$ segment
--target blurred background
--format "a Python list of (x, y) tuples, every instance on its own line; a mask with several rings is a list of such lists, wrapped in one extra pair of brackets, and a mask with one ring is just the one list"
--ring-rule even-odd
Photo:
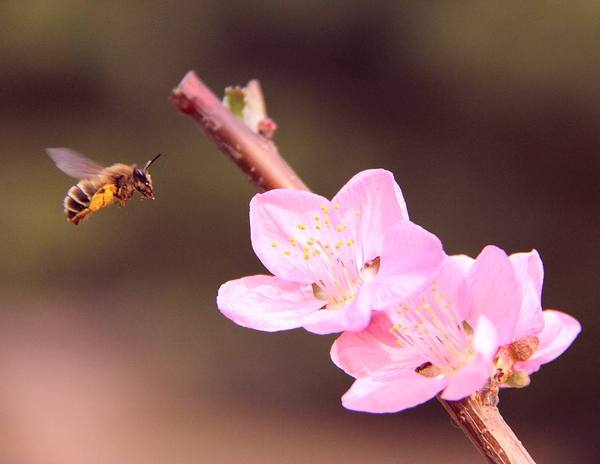
[[(538, 462), (594, 462), (597, 458), (599, 300), (600, 164), (600, 3), (589, 1), (553, 2), (408, 2), (154, 1), (104, 2), (23, 0), (0, 2), (0, 144), (2, 148), (0, 262), (0, 464), (343, 462), (479, 462), (479, 457), (436, 402), (397, 415), (366, 415), (343, 410), (339, 399), (353, 380), (330, 363), (328, 352), (334, 337), (316, 337), (301, 330), (271, 334), (242, 329), (220, 315), (215, 304), (216, 288), (226, 280), (264, 271), (250, 248), (247, 202), (255, 192), (239, 171), (206, 140), (192, 121), (174, 109), (167, 96), (188, 69), (194, 69), (219, 95), (225, 86), (260, 78), (270, 113), (280, 126), (276, 141), (282, 153), (313, 190), (331, 197), (356, 171), (377, 166), (392, 170), (402, 188), (413, 220), (439, 235), (449, 253), (477, 254), (489, 242), (512, 252), (538, 249), (545, 263), (544, 306), (565, 310), (583, 322), (583, 332), (568, 352), (535, 375), (528, 389), (502, 392), (501, 411)], [(157, 200), (108, 209), (78, 228), (66, 223), (61, 202), (73, 180), (56, 169), (43, 151), (48, 146), (69, 146), (101, 162), (142, 163), (159, 152), (166, 154), (153, 168)]]

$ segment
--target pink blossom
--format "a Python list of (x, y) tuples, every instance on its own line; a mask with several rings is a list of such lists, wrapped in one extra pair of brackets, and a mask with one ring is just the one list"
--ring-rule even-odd
[(543, 268), (538, 252), (512, 254), (509, 258), (501, 249), (488, 245), (475, 260), (465, 256), (448, 257), (432, 289), (405, 303), (377, 313), (364, 331), (344, 334), (337, 339), (331, 351), (333, 362), (357, 379), (341, 400), (346, 408), (370, 412), (396, 412), (424, 402), (443, 391), (442, 398), (456, 400), (470, 395), (491, 381), (493, 386), (526, 386), (529, 381), (528, 375), (564, 352), (580, 331), (580, 325), (574, 318), (558, 311), (540, 309)]
[(514, 328), (519, 312), (518, 284), (509, 259), (502, 250), (491, 246), (485, 248), (473, 263), (468, 257), (448, 257), (433, 286), (400, 304), (375, 314), (366, 330), (356, 333), (344, 333), (335, 342), (331, 351), (333, 362), (356, 379), (352, 386), (342, 399), (343, 405), (350, 409), (371, 412), (396, 412), (425, 402), (440, 392), (442, 397), (448, 400), (457, 400), (467, 396), (483, 387), (492, 375), (494, 367), (494, 357), (500, 345), (499, 339)]
[(529, 375), (537, 371), (541, 365), (551, 361), (563, 353), (575, 339), (581, 329), (579, 322), (571, 316), (556, 310), (542, 310), (541, 297), (544, 270), (542, 262), (536, 250), (526, 253), (517, 253), (510, 256), (510, 260), (516, 274), (521, 294), (521, 303), (520, 310), (513, 336), (505, 342), (498, 352), (495, 362), (496, 368), (495, 378), (502, 386), (523, 387), (529, 384)]
[(406, 297), (427, 283), (438, 272), (443, 260), (442, 246), (437, 237), (409, 221), (404, 200), (391, 172), (379, 169), (362, 171), (352, 178), (331, 200), (309, 192), (285, 189), (276, 189), (255, 196), (250, 203), (251, 240), (255, 253), (272, 275), (251, 276), (227, 282), (219, 289), (217, 304), (222, 313), (240, 325), (260, 330), (275, 331), (301, 327), (315, 333), (326, 333), (362, 330), (369, 322), (372, 309), (381, 308)]

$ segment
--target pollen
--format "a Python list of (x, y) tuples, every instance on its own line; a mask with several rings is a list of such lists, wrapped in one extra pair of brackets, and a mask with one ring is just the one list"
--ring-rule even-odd
[(288, 256), (292, 255), (291, 254), (290, 250), (285, 250), (284, 253), (284, 255)]
[(333, 204), (334, 209), (339, 210), (341, 206), (340, 205), (339, 203), (334, 203), (334, 206)]
[(297, 244), (297, 240), (293, 237), (291, 237), (290, 240), (290, 242), (292, 246), (296, 246)]
[(303, 230), (303, 231), (306, 230), (306, 225), (305, 225), (301, 223), (300, 223), (298, 224), (297, 225), (298, 229)]
[(345, 230), (346, 228), (346, 226), (342, 224), (340, 224), (336, 226), (336, 230), (339, 232), (341, 232)]
[(303, 250), (306, 254), (310, 249), (309, 246), (305, 245), (303, 246)]
[(330, 209), (327, 205), (323, 205), (322, 207), (321, 205), (321, 209), (325, 214), (329, 214), (330, 213)]
[(308, 260), (310, 257), (308, 253), (305, 253), (303, 257), (304, 257), (305, 260)]
[(316, 230), (321, 230), (321, 226), (318, 224), (315, 226)]
[(276, 248), (278, 245), (278, 243), (276, 242), (272, 242), (271, 246), (274, 248)]
[(315, 239), (314, 238), (310, 238), (307, 240), (307, 244), (309, 245), (313, 245), (315, 243)]
[(318, 215), (317, 214), (314, 218), (315, 221), (318, 222), (320, 221), (320, 216)]
[(317, 256), (320, 255), (320, 251), (317, 249), (315, 250), (313, 250), (313, 256)]

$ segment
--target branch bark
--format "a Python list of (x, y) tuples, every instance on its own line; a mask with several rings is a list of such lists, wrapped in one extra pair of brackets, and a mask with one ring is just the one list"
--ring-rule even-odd
[[(309, 190), (281, 156), (274, 144), (265, 138), (253, 132), (239, 119), (232, 114), (194, 72), (190, 71), (173, 91), (171, 95), (172, 102), (180, 111), (193, 117), (218, 148), (235, 162), (239, 167), (261, 191), (277, 188), (288, 188)], [(489, 463), (498, 464), (534, 464), (533, 460), (516, 436), (503, 419), (497, 407), (489, 404), (486, 396), (490, 393), (485, 389), (459, 401), (447, 401), (437, 397), (451, 418)]]
[(242, 121), (231, 113), (214, 94), (197, 76), (194, 72), (190, 70), (171, 94), (171, 101), (178, 109), (194, 118), (211, 141), (236, 164), (261, 191), (277, 188), (288, 188), (304, 190), (308, 188), (280, 155), (274, 143), (249, 129)]
[(456, 401), (447, 401), (438, 396), (438, 399), (455, 424), (457, 424), (466, 436), (489, 463), (498, 464), (534, 464), (534, 461), (515, 434), (504, 420), (496, 406), (486, 405), (483, 397), (486, 393), (485, 389), (462, 400)]

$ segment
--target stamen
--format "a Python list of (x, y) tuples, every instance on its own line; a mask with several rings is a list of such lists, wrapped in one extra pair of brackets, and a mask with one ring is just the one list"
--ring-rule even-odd
[[(293, 224), (300, 233), (289, 238), (289, 245), (300, 248), (301, 253), (296, 254), (287, 249), (283, 250), (285, 256), (302, 261), (302, 266), (310, 276), (314, 276), (313, 291), (316, 297), (325, 300), (324, 307), (331, 308), (343, 307), (355, 298), (358, 290), (364, 279), (369, 277), (377, 272), (378, 268), (373, 268), (372, 272), (364, 273), (366, 265), (362, 258), (363, 252), (362, 247), (354, 247), (362, 239), (357, 235), (361, 232), (355, 225), (352, 219), (348, 220), (348, 216), (342, 213), (343, 209), (339, 203), (321, 205), (320, 209), (323, 215), (314, 212), (306, 217), (307, 221), (302, 221)], [(361, 213), (357, 210), (351, 210), (347, 213)]]
[(408, 350), (408, 356), (412, 359), (427, 360), (414, 370), (419, 374), (429, 377), (453, 373), (471, 360), (475, 356), (470, 343), (471, 334), (467, 335), (456, 309), (449, 302), (443, 293), (434, 287), (429, 295), (422, 295), (418, 303), (410, 306), (405, 305), (398, 308), (395, 313), (397, 321), (391, 328), (390, 332), (398, 341), (404, 349)]

